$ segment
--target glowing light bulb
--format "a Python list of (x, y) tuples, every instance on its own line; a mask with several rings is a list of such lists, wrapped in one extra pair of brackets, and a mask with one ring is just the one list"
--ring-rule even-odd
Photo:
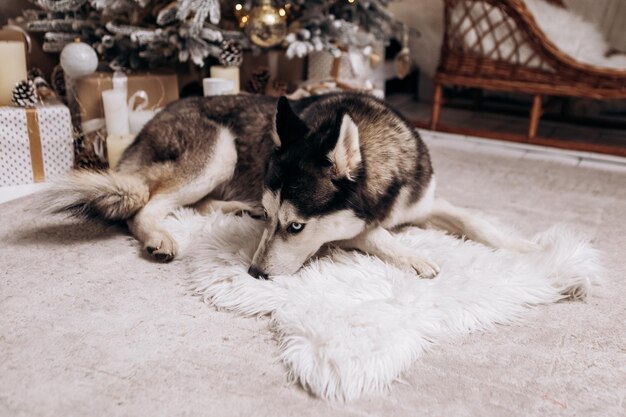
[(287, 14), (286, 13), (285, 9), (281, 8), (278, 11), (279, 15), (282, 17), (283, 17)]
[(238, 4), (235, 5), (235, 9), (236, 11), (240, 11), (244, 8), (243, 7), (242, 5), (238, 3)]

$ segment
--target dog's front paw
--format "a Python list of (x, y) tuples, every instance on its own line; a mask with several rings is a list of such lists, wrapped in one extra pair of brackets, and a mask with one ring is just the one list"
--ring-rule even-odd
[(165, 233), (155, 233), (145, 242), (144, 246), (147, 252), (156, 260), (160, 262), (168, 262), (174, 259), (177, 254), (178, 250), (176, 242), (172, 237)]
[(196, 206), (196, 209), (202, 214), (208, 214), (216, 211), (220, 211), (225, 214), (231, 213), (237, 215), (242, 215), (246, 213), (255, 218), (261, 218), (265, 215), (262, 207), (239, 201), (210, 201)]
[(257, 206), (246, 203), (239, 203), (235, 210), (231, 210), (237, 215), (247, 214), (254, 218), (258, 218), (261, 219), (265, 217), (264, 211), (262, 207)]
[(426, 258), (417, 258), (410, 261), (410, 265), (420, 278), (427, 279), (431, 279), (438, 275), (440, 271), (440, 267), (434, 262)]

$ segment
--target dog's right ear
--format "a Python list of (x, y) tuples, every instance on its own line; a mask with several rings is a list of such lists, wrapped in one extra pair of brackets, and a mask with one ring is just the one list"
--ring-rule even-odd
[(305, 136), (310, 131), (306, 125), (293, 110), (288, 100), (285, 96), (281, 96), (278, 101), (275, 122), (275, 133), (273, 136), (274, 143), (279, 148), (284, 148)]
[(341, 119), (341, 123), (336, 145), (333, 150), (329, 153), (328, 157), (333, 165), (334, 174), (336, 178), (345, 178), (349, 180), (354, 181), (359, 168), (362, 164), (362, 157), (360, 149), (360, 142), (358, 128), (352, 119), (348, 114), (344, 114)]

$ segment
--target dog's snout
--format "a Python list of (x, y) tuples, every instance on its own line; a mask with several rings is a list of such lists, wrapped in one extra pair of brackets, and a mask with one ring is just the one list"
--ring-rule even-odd
[(249, 269), (248, 270), (248, 274), (257, 279), (261, 279), (266, 280), (268, 279), (268, 274), (264, 272), (260, 269), (254, 265), (251, 265)]

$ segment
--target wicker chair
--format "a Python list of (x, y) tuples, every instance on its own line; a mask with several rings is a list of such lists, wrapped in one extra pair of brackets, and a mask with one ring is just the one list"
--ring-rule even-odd
[[(626, 71), (598, 67), (578, 62), (559, 50), (542, 32), (523, 0), (445, 0), (445, 31), (439, 67), (435, 79), (435, 88), (430, 128), (437, 131), (442, 103), (442, 85), (452, 85), (513, 92), (523, 92), (534, 96), (528, 133), (525, 137), (497, 136), (501, 138), (569, 148), (576, 147), (563, 141), (537, 138), (537, 127), (542, 111), (542, 95), (581, 97), (596, 99), (626, 99)], [(589, 144), (584, 150), (615, 153), (615, 149), (605, 149), (600, 145)], [(549, 0), (554, 4), (564, 7), (562, 0)]]

